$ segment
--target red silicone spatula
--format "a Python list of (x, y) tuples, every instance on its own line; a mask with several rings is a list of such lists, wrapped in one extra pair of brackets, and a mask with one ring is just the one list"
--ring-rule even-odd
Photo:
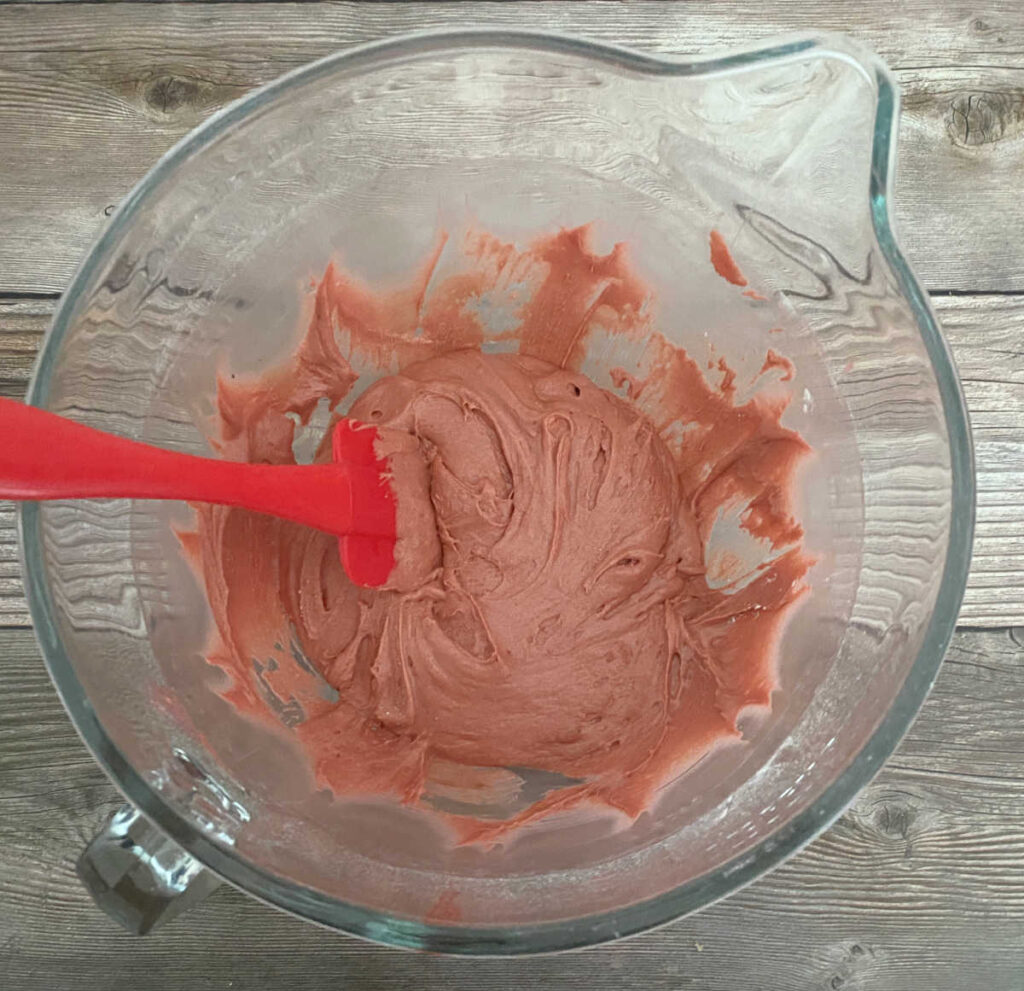
[(337, 423), (332, 437), (333, 463), (309, 465), (269, 465), (232, 462), (174, 452), (99, 431), (48, 412), (7, 399), (0, 399), (0, 498), (24, 500), (112, 497), (198, 501), (239, 507), (309, 525), (339, 537), (343, 565), (354, 583), (371, 587), (383, 585), (393, 569), (396, 528), (396, 497), (388, 475), (388, 462), (376, 456), (374, 444), (378, 435), (374, 427), (343, 419)]

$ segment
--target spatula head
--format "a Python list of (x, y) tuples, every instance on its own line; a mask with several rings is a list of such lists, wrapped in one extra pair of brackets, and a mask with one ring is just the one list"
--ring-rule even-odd
[(356, 473), (351, 488), (354, 528), (365, 527), (366, 533), (355, 532), (339, 538), (339, 549), (345, 571), (353, 582), (364, 587), (379, 587), (386, 583), (395, 566), (396, 500), (387, 459), (377, 456), (378, 431), (373, 426), (348, 419), (341, 419), (336, 424), (332, 438), (333, 460), (337, 463), (376, 469), (377, 475), (369, 475), (369, 481), (360, 480), (361, 473)]

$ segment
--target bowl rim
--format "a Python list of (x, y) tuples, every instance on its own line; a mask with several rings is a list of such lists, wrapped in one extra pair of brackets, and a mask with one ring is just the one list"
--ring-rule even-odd
[(870, 215), (877, 241), (900, 289), (909, 302), (936, 377), (949, 439), (951, 478), (950, 536), (938, 592), (918, 654), (888, 712), (849, 766), (808, 807), (754, 847), (708, 873), (653, 898), (612, 911), (553, 922), (511, 927), (479, 927), (421, 922), (351, 905), (261, 870), (204, 836), (150, 787), (110, 739), (89, 702), (61, 642), (42, 560), (39, 505), (21, 502), (17, 524), (30, 615), (53, 683), (81, 738), (119, 791), (158, 827), (196, 859), (231, 884), (276, 907), (325, 926), (394, 946), (468, 955), (521, 955), (580, 947), (651, 929), (711, 904), (772, 869), (816, 837), (838, 817), (896, 747), (928, 693), (953, 634), (969, 571), (974, 523), (975, 479), (969, 420), (955, 366), (925, 294), (896, 243), (891, 216), (891, 188), (899, 110), (898, 86), (884, 63), (868, 50), (837, 33), (808, 33), (778, 38), (717, 57), (665, 58), (562, 34), (485, 28), (407, 34), (346, 49), (289, 72), (221, 109), (172, 147), (126, 197), (86, 255), (61, 300), (39, 356), (26, 401), (44, 407), (56, 358), (82, 293), (139, 210), (182, 162), (232, 127), (289, 90), (342, 70), (351, 72), (401, 57), (492, 47), (578, 56), (615, 68), (659, 76), (706, 76), (807, 57), (809, 53), (838, 58), (857, 67), (877, 91), (869, 186)]

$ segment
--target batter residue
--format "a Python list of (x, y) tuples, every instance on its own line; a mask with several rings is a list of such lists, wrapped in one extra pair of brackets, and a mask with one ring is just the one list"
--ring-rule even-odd
[[(809, 567), (789, 490), (807, 444), (779, 423), (787, 402), (775, 391), (736, 403), (733, 381), (712, 389), (693, 360), (649, 327), (648, 292), (628, 269), (622, 245), (607, 256), (594, 255), (582, 229), (561, 232), (520, 250), (478, 233), (465, 240), (460, 272), (438, 280), (434, 254), (414, 286), (383, 295), (330, 267), (319, 285), (310, 329), (292, 361), (257, 380), (220, 379), (217, 446), (227, 458), (291, 462), (296, 419), (306, 423), (321, 399), (340, 412), (362, 366), (394, 370), (358, 396), (347, 415), (373, 424), (423, 455), (438, 534), (417, 542), (398, 579), (384, 590), (357, 589), (343, 575), (334, 538), (292, 524), (225, 507), (199, 506), (197, 530), (183, 538), (203, 577), (218, 632), (209, 659), (232, 675), (227, 697), (246, 712), (279, 718), (302, 740), (321, 784), (339, 795), (384, 795), (414, 804), (441, 795), (508, 787), (526, 767), (561, 775), (563, 782), (510, 820), (449, 816), (462, 841), (492, 841), (523, 821), (585, 802), (617, 808), (633, 818), (649, 805), (658, 786), (721, 739), (736, 735), (736, 718), (747, 705), (768, 705), (775, 682), (776, 641)], [(728, 511), (767, 547), (763, 563), (744, 574), (707, 552), (713, 526)], [(589, 336), (598, 331), (634, 342), (637, 367), (610, 369), (606, 391), (579, 372)], [(518, 317), (514, 330), (489, 334), (482, 303), (509, 303)], [(514, 345), (514, 353), (481, 353), (484, 340)], [(765, 367), (787, 365), (771, 351)]]

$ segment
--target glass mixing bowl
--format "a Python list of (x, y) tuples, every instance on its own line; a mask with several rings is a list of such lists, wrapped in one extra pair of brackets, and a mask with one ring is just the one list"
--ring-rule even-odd
[[(475, 224), (511, 240), (590, 221), (597, 246), (627, 241), (634, 267), (655, 291), (657, 329), (701, 359), (714, 347), (742, 372), (763, 358), (767, 331), (799, 369), (785, 423), (801, 431), (818, 452), (803, 476), (801, 499), (808, 547), (817, 557), (812, 590), (785, 634), (773, 711), (744, 719), (744, 743), (721, 748), (665, 786), (656, 805), (628, 828), (613, 829), (599, 817), (543, 820), (494, 850), (451, 846), (424, 813), (383, 802), (338, 801), (313, 787), (299, 753), (285, 740), (240, 717), (217, 695), (218, 672), (202, 660), (210, 623), (205, 596), (181, 557), (172, 527), (190, 518), (184, 505), (124, 501), (24, 504), (20, 515), (29, 606), (54, 682), (88, 746), (130, 802), (82, 857), (80, 871), (101, 902), (140, 932), (208, 890), (217, 876), (302, 917), (383, 942), (440, 951), (513, 954), (577, 946), (636, 932), (706, 905), (770, 869), (829, 824), (893, 751), (935, 676), (955, 623), (968, 568), (973, 512), (972, 458), (966, 416), (953, 365), (927, 300), (893, 239), (890, 196), (898, 97), (892, 78), (876, 58), (841, 37), (797, 37), (717, 59), (675, 61), (551, 35), (485, 31), (414, 36), (349, 50), (292, 73), (216, 114), (165, 156), (120, 207), (68, 288), (42, 351), (29, 402), (98, 427), (181, 450), (204, 453), (216, 366), (255, 372), (277, 362), (296, 344), (310, 300), (302, 291), (333, 257), (373, 284), (401, 283), (432, 245), (439, 229)], [(710, 229), (720, 229), (761, 300), (749, 298), (713, 274), (707, 253)]]

